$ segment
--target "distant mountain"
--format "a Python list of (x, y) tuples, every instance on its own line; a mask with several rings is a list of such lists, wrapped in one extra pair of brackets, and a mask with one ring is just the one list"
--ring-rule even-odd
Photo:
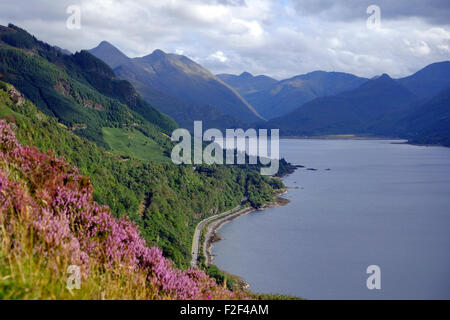
[(282, 134), (287, 135), (313, 135), (336, 134), (367, 134), (367, 128), (369, 124), (386, 114), (394, 111), (407, 110), (409, 106), (412, 102), (417, 100), (417, 96), (412, 93), (386, 74), (372, 80), (367, 81), (354, 90), (348, 91), (336, 95), (316, 99), (305, 104), (301, 107), (286, 115), (272, 120), (268, 122), (269, 127), (281, 128)]
[(118, 49), (106, 41), (102, 41), (98, 46), (88, 51), (92, 54), (105, 62), (113, 69), (122, 64), (126, 63), (130, 58), (128, 57)]
[(399, 83), (421, 98), (430, 98), (436, 95), (450, 86), (450, 61), (440, 62), (431, 64), (410, 76), (404, 78), (398, 79)]
[(148, 76), (138, 68), (118, 67), (115, 72), (121, 79), (126, 79), (132, 83), (145, 100), (153, 105), (162, 112), (171, 116), (181, 127), (189, 130), (193, 129), (194, 121), (202, 120), (204, 128), (215, 128), (222, 129), (245, 126), (242, 122), (211, 105), (189, 103), (178, 98), (169, 95), (157, 89), (147, 82), (141, 80)]
[[(197, 120), (212, 120), (208, 114), (215, 112), (214, 118), (219, 119), (223, 117), (225, 122), (233, 121), (229, 116), (244, 122), (249, 122), (261, 120), (260, 116), (246, 100), (241, 97), (238, 93), (207, 70), (185, 56), (173, 54), (167, 54), (160, 50), (155, 50), (152, 54), (139, 58), (132, 58), (123, 59), (123, 55), (118, 54), (118, 49), (104, 43), (89, 51), (114, 68), (116, 75), (131, 82), (146, 99), (157, 106), (161, 111), (171, 114), (175, 111), (180, 112), (187, 108), (186, 113), (193, 113), (188, 109), (194, 105), (197, 111)], [(159, 100), (159, 104), (154, 101)]]
[(247, 72), (243, 72), (240, 76), (229, 74), (218, 74), (217, 77), (221, 80), (229, 85), (238, 91), (243, 97), (248, 96), (254, 93), (262, 91), (268, 90), (274, 85), (279, 82), (278, 81), (270, 77), (264, 75), (254, 76)]
[(399, 126), (404, 128), (405, 136), (409, 138), (410, 142), (422, 144), (438, 144), (448, 146), (450, 147), (450, 87), (449, 87), (423, 104), (400, 121)]
[[(159, 110), (172, 116), (181, 126), (191, 129), (194, 120), (204, 120), (208, 127), (224, 128), (229, 127), (246, 127), (245, 123), (257, 123), (262, 127), (280, 128), (283, 135), (359, 134), (410, 138), (416, 141), (430, 141), (443, 144), (446, 136), (445, 125), (433, 124), (438, 122), (445, 123), (441, 116), (445, 109), (445, 94), (441, 92), (450, 87), (450, 61), (435, 63), (428, 66), (410, 76), (398, 79), (394, 79), (384, 74), (368, 79), (345, 73), (317, 71), (279, 81), (263, 75), (254, 76), (246, 71), (239, 75), (221, 74), (215, 76), (193, 61), (183, 56), (164, 53), (159, 49), (146, 57), (130, 59), (108, 43), (104, 42), (91, 51), (113, 66), (116, 75), (131, 82), (146, 100), (157, 106)], [(252, 105), (260, 115), (271, 121), (266, 122), (257, 117)], [(431, 108), (431, 104), (442, 108)], [(434, 111), (428, 114), (426, 108)]]
[(217, 128), (221, 130), (229, 128), (236, 128), (245, 127), (244, 123), (229, 115), (225, 114), (213, 106), (207, 105), (191, 104), (169, 96), (160, 91), (155, 89), (151, 86), (136, 82), (135, 85), (143, 85), (136, 88), (145, 100), (153, 105), (160, 111), (172, 117), (177, 122), (180, 127), (192, 131), (194, 122), (201, 119), (203, 123), (203, 128)]
[(219, 78), (233, 87), (265, 118), (269, 119), (287, 114), (307, 102), (317, 98), (337, 94), (341, 92), (354, 89), (368, 80), (350, 74), (335, 72), (316, 71), (307, 74), (296, 76), (292, 78), (280, 81), (264, 76), (253, 77), (250, 73), (244, 73), (239, 76), (225, 75), (218, 75)]

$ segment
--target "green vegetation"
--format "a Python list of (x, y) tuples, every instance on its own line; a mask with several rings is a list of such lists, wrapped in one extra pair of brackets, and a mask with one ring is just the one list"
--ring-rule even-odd
[(302, 298), (293, 296), (278, 294), (264, 294), (248, 292), (247, 295), (248, 293), (249, 298), (257, 300), (305, 300)]
[(79, 169), (80, 173), (89, 177), (94, 187), (94, 198), (100, 204), (108, 205), (116, 217), (127, 215), (137, 223), (146, 241), (163, 249), (164, 255), (172, 260), (177, 266), (185, 267), (189, 265), (192, 236), (197, 223), (208, 216), (235, 207), (246, 197), (253, 206), (260, 206), (273, 198), (273, 189), (280, 184), (279, 180), (260, 176), (258, 166), (177, 166), (163, 159), (168, 156), (173, 144), (167, 136), (177, 126), (173, 121), (143, 101), (128, 82), (114, 78), (112, 70), (104, 63), (85, 51), (71, 56), (64, 55), (50, 46), (39, 41), (21, 29), (10, 24), (9, 28), (0, 27), (0, 77), (15, 86), (3, 83), (0, 87), (0, 117), (13, 124), (16, 135), (22, 144), (35, 146), (41, 151), (53, 150), (56, 155), (64, 158)]
[(164, 156), (159, 145), (152, 139), (146, 136), (138, 130), (134, 129), (108, 128), (104, 127), (102, 130), (103, 136), (105, 141), (114, 152), (123, 158), (126, 159), (130, 157), (142, 160), (149, 160), (162, 162), (169, 161), (168, 157)]
[[(145, 239), (163, 249), (165, 256), (169, 257), (179, 266), (188, 266), (192, 238), (195, 226), (201, 220), (208, 216), (234, 207), (240, 203), (244, 196), (248, 196), (250, 202), (256, 205), (262, 204), (265, 199), (273, 199), (273, 188), (280, 185), (279, 179), (259, 176), (259, 166), (197, 166), (194, 171), (193, 166), (177, 166), (170, 163), (160, 163), (144, 161), (131, 157), (126, 161), (116, 155), (77, 135), (54, 118), (43, 114), (29, 101), (20, 97), (13, 87), (3, 83), (0, 89), (0, 113), (2, 118), (15, 125), (16, 135), (21, 143), (36, 146), (42, 151), (53, 150), (58, 156), (62, 156), (78, 167), (81, 173), (89, 176), (95, 188), (95, 199), (101, 204), (108, 204), (116, 216), (128, 215), (138, 224)], [(16, 102), (23, 99), (23, 103)]]
[(172, 263), (163, 257), (160, 248), (147, 246), (136, 225), (128, 219), (118, 219), (113, 217), (108, 207), (98, 205), (93, 199), (93, 188), (88, 178), (82, 175), (63, 160), (51, 154), (45, 154), (32, 147), (20, 145), (10, 124), (1, 119), (0, 127), (0, 299), (165, 299), (189, 300), (196, 299), (242, 299), (246, 295), (240, 291), (232, 292), (218, 285), (202, 271), (191, 269), (183, 271), (173, 267)]
[(171, 133), (176, 126), (175, 122), (155, 109), (144, 101), (130, 84), (126, 81), (116, 79), (113, 72), (105, 63), (84, 51), (68, 56), (44, 43), (39, 41), (20, 28), (11, 25), (7, 28), (0, 27), (0, 72), (3, 80), (12, 84), (17, 88), (39, 108), (45, 114), (56, 117), (59, 121), (71, 129), (78, 135), (86, 138), (105, 148), (110, 148), (103, 138), (102, 127), (119, 128), (135, 128), (148, 137), (154, 140), (165, 149), (169, 149), (169, 140), (160, 133)]
[(206, 268), (206, 274), (211, 277), (215, 279), (217, 284), (225, 286), (226, 288), (230, 290), (234, 290), (238, 288), (238, 280), (234, 277), (221, 270), (215, 265), (211, 265)]

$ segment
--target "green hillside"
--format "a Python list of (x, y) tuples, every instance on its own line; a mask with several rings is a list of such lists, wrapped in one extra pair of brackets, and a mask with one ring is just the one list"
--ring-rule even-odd
[(35, 146), (41, 151), (53, 150), (56, 155), (63, 157), (79, 169), (80, 173), (90, 178), (94, 187), (94, 197), (98, 203), (108, 205), (116, 216), (128, 216), (137, 223), (147, 241), (163, 249), (164, 254), (180, 266), (187, 266), (191, 255), (190, 248), (195, 225), (207, 216), (235, 207), (246, 195), (251, 204), (259, 206), (273, 198), (273, 189), (282, 186), (279, 180), (260, 176), (258, 166), (237, 167), (231, 166), (177, 166), (167, 161), (173, 144), (168, 137), (176, 126), (175, 122), (142, 100), (130, 83), (115, 78), (112, 71), (105, 63), (85, 51), (69, 56), (35, 38), (20, 28), (11, 25), (0, 29), (0, 77), (10, 85), (0, 81), (0, 117), (13, 124), (16, 135), (22, 144)]
[(36, 105), (45, 114), (53, 116), (80, 136), (85, 137), (103, 147), (110, 148), (110, 144), (104, 140), (102, 127), (123, 128), (135, 128), (148, 137), (156, 141), (162, 147), (162, 151), (169, 149), (169, 142), (160, 133), (164, 132), (170, 134), (176, 126), (175, 122), (145, 102), (128, 82), (116, 79), (113, 72), (105, 63), (84, 51), (71, 55), (64, 55), (58, 50), (36, 39), (25, 31), (12, 25), (0, 28), (0, 72), (2, 80), (11, 83)]
[[(120, 151), (109, 152), (90, 141), (77, 135), (66, 126), (58, 122), (56, 118), (43, 114), (31, 102), (27, 100), (11, 85), (0, 82), (0, 118), (14, 124), (17, 137), (22, 144), (37, 146), (40, 151), (54, 150), (57, 156), (62, 156), (78, 167), (82, 174), (89, 176), (95, 188), (94, 197), (99, 203), (109, 205), (116, 216), (128, 215), (139, 225), (146, 240), (162, 248), (165, 255), (181, 266), (187, 266), (190, 256), (190, 246), (195, 225), (206, 216), (231, 208), (240, 203), (244, 195), (248, 195), (251, 203), (258, 205), (272, 199), (273, 187), (280, 187), (279, 180), (259, 176), (259, 167), (248, 166), (244, 169), (234, 166), (197, 166), (196, 171), (190, 166), (177, 166), (170, 163), (161, 163), (138, 160), (147, 156), (136, 151), (129, 147), (126, 160), (115, 153)], [(129, 138), (134, 142), (150, 144), (154, 143), (138, 131), (131, 131), (129, 137), (118, 129), (105, 129), (109, 133), (120, 137), (113, 142)], [(121, 152), (127, 152), (127, 144)]]
[(134, 129), (112, 128), (104, 127), (102, 130), (103, 136), (105, 141), (114, 152), (116, 154), (126, 160), (130, 157), (142, 160), (148, 160), (166, 162), (170, 160), (170, 159), (162, 154), (160, 146), (152, 139), (144, 135), (141, 131)]

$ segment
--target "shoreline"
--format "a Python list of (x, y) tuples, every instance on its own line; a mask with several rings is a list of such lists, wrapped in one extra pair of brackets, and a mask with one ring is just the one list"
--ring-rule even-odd
[(328, 135), (306, 136), (297, 135), (289, 136), (280, 136), (280, 139), (292, 139), (313, 140), (407, 140), (407, 139), (396, 137), (371, 136), (361, 136), (350, 134), (343, 134), (341, 135)]
[[(407, 138), (395, 137), (380, 137), (372, 136), (374, 137), (367, 136), (347, 135), (313, 136), (297, 136), (280, 136), (279, 139), (293, 140), (297, 139), (304, 140), (354, 140), (359, 141), (357, 140), (365, 141), (363, 140), (375, 141), (379, 140), (383, 141), (383, 140), (387, 141), (392, 140), (391, 144), (398, 144), (402, 145), (402, 144), (414, 146), (431, 147), (439, 147), (450, 148), (450, 145), (439, 143), (426, 143), (416, 142), (413, 140)], [(401, 142), (395, 142), (397, 141), (403, 141)]]
[[(280, 196), (287, 193), (289, 188), (288, 187), (279, 190), (275, 190), (274, 195), (276, 197), (274, 201), (266, 204), (260, 208), (257, 209), (252, 207), (244, 207), (237, 211), (224, 216), (213, 220), (206, 225), (206, 233), (204, 239), (202, 243), (203, 253), (204, 258), (205, 256), (205, 264), (209, 265), (213, 264), (214, 260), (214, 256), (212, 253), (213, 245), (222, 239), (218, 233), (221, 228), (226, 224), (242, 216), (250, 213), (256, 211), (262, 211), (270, 208), (287, 205), (291, 201)], [(243, 289), (247, 289), (250, 287), (248, 283), (245, 282), (245, 280), (238, 276), (235, 276)]]

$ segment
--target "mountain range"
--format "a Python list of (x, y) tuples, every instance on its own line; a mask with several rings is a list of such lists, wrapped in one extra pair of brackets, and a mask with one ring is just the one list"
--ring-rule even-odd
[[(440, 139), (434, 138), (427, 138), (426, 135), (433, 132), (433, 124), (442, 127), (439, 122), (450, 114), (450, 104), (445, 103), (445, 93), (450, 87), (450, 62), (446, 61), (430, 65), (410, 76), (399, 79), (393, 79), (386, 74), (367, 81), (355, 89), (343, 92), (338, 94), (315, 99), (302, 105), (302, 106), (283, 116), (272, 119), (262, 126), (281, 129), (283, 135), (304, 135), (308, 136), (317, 135), (354, 134), (373, 136), (396, 137), (427, 141), (447, 141), (447, 146), (450, 136), (444, 136)], [(427, 111), (436, 105), (440, 106), (439, 112), (431, 113)], [(418, 131), (420, 121), (428, 128)], [(437, 130), (442, 134), (446, 134), (445, 130)]]
[(283, 135), (320, 135), (351, 134), (392, 137), (407, 137), (412, 139), (412, 130), (410, 126), (402, 125), (403, 131), (393, 124), (403, 119), (408, 119), (419, 105), (425, 104), (450, 86), (450, 62), (446, 61), (432, 64), (407, 77), (395, 79), (386, 74), (369, 78), (360, 77), (349, 73), (337, 72), (315, 71), (280, 80), (264, 75), (255, 76), (246, 71), (239, 75), (227, 74), (219, 74), (215, 76), (205, 68), (185, 56), (165, 53), (159, 49), (141, 58), (130, 58), (105, 40), (90, 52), (107, 63), (113, 69), (116, 76), (131, 82), (145, 99), (161, 111), (173, 117), (181, 127), (192, 129), (193, 120), (203, 120), (207, 127), (224, 128), (246, 127), (279, 128)]
[(167, 54), (160, 50), (156, 50), (152, 53), (146, 56), (138, 58), (129, 58), (108, 42), (103, 41), (95, 48), (88, 51), (108, 64), (119, 78), (130, 81), (147, 101), (156, 106), (161, 111), (173, 117), (178, 123), (184, 127), (192, 126), (194, 120), (203, 120), (208, 127), (242, 126), (243, 122), (253, 122), (263, 119), (247, 101), (240, 96), (234, 89), (220, 80), (209, 71), (185, 56), (174, 54)]
[(284, 116), (273, 119), (269, 122), (269, 126), (283, 128), (283, 133), (290, 132), (299, 135), (353, 134), (366, 134), (366, 126), (384, 114), (404, 108), (417, 99), (417, 96), (399, 84), (385, 73), (377, 79), (367, 81), (358, 88), (335, 95), (315, 99), (305, 104), (301, 107)]
[(246, 72), (239, 76), (235, 76), (227, 74), (219, 74), (217, 77), (232, 86), (265, 118), (269, 119), (287, 114), (307, 102), (319, 97), (332, 95), (355, 88), (368, 80), (347, 73), (316, 71), (310, 73), (279, 81), (266, 76), (253, 76)]
[[(279, 128), (284, 136), (300, 135), (304, 136), (350, 134), (418, 139), (418, 134), (430, 131), (416, 131), (406, 124), (407, 119), (419, 119), (419, 107), (439, 98), (442, 91), (450, 88), (450, 61), (431, 64), (407, 77), (395, 79), (386, 74), (369, 79), (342, 72), (315, 71), (280, 81), (265, 75), (254, 76), (246, 71), (239, 75), (223, 74), (214, 75), (199, 64), (184, 56), (156, 50), (150, 54), (139, 58), (130, 58), (108, 42), (103, 41), (96, 48), (72, 54), (61, 48), (49, 48), (49, 52), (60, 60), (77, 67), (66, 68), (66, 73), (81, 69), (75, 80), (94, 72), (96, 77), (87, 77), (89, 84), (106, 91), (124, 103), (134, 102), (133, 110), (166, 132), (175, 126), (165, 114), (169, 114), (181, 127), (192, 129), (194, 120), (203, 120), (206, 127), (223, 129), (241, 127)], [(102, 142), (107, 147), (105, 130), (96, 124), (98, 115), (83, 117), (84, 121), (76, 120), (79, 111), (87, 115), (97, 108), (105, 108), (105, 105), (78, 92), (77, 86), (65, 80), (65, 76), (58, 75), (59, 79), (50, 91), (42, 87), (45, 80), (38, 77), (22, 89), (26, 96), (37, 96), (36, 104), (49, 114), (59, 117), (80, 134)], [(67, 99), (89, 106), (80, 110), (73, 106), (62, 112), (54, 107), (53, 101), (71, 105)], [(12, 84), (19, 85), (23, 74), (10, 77), (14, 70), (5, 70)], [(88, 52), (101, 60), (88, 58)], [(62, 93), (64, 100), (54, 93)], [(424, 139), (436, 142), (440, 139)], [(26, 47), (26, 36), (22, 41)], [(23, 60), (25, 64), (34, 62)], [(92, 124), (85, 123), (89, 118)], [(7, 39), (7, 34), (2, 37)]]

